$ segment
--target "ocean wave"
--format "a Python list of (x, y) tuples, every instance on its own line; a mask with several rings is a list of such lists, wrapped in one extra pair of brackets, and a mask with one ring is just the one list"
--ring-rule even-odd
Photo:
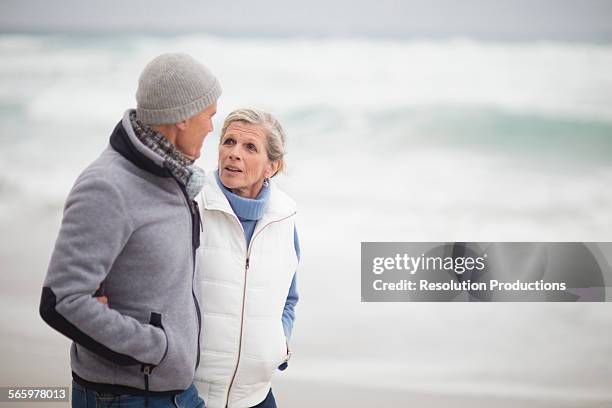
[(0, 72), (0, 100), (20, 96), (19, 88), (27, 90), (22, 100), (33, 119), (62, 122), (67, 120), (65, 111), (73, 112), (76, 118), (94, 108), (109, 112), (108, 105), (132, 102), (139, 70), (153, 56), (170, 50), (190, 53), (207, 64), (219, 77), (224, 87), (223, 105), (258, 105), (281, 111), (316, 105), (325, 105), (357, 112), (373, 110), (445, 105), (456, 106), (486, 106), (511, 112), (527, 112), (588, 120), (612, 120), (612, 45), (550, 42), (487, 42), (461, 39), (429, 40), (303, 39), (253, 39), (199, 35), (167, 37), (144, 36), (96, 37), (90, 42), (69, 37), (19, 36), (0, 36), (0, 57), (4, 60)]

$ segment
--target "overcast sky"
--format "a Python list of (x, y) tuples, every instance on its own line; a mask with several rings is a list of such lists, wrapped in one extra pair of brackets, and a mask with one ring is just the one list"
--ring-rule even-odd
[(612, 0), (357, 0), (313, 0), (294, 2), (287, 0), (192, 0), (171, 2), (166, 0), (0, 0), (0, 31), (39, 31), (174, 32), (192, 31), (235, 34), (352, 35), (421, 35), (444, 36), (450, 35), (513, 38), (562, 38), (595, 39), (612, 37)]

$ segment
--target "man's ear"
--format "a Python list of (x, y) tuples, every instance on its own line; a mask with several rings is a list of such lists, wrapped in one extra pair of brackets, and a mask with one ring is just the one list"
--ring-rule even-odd
[(280, 161), (278, 160), (273, 162), (269, 162), (266, 169), (264, 173), (264, 178), (269, 178), (275, 175), (280, 165)]
[(180, 130), (181, 131), (185, 131), (187, 129), (188, 125), (187, 120), (186, 120), (179, 122), (175, 124), (176, 128)]

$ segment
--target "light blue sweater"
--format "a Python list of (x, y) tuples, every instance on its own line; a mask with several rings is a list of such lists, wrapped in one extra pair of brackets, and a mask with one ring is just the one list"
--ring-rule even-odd
[[(215, 171), (217, 182), (223, 192), (227, 198), (231, 207), (238, 218), (244, 229), (246, 242), (248, 247), (257, 222), (263, 215), (267, 205), (270, 191), (266, 182), (255, 199), (245, 198), (233, 193), (222, 184), (217, 171)], [(293, 277), (286, 300), (282, 317), (282, 322), (285, 335), (288, 340), (290, 339), (293, 327), (295, 316), (295, 306), (299, 299), (296, 280), (297, 271)], [(300, 249), (298, 237), (296, 228), (294, 231), (294, 245), (297, 257), (300, 258)]]

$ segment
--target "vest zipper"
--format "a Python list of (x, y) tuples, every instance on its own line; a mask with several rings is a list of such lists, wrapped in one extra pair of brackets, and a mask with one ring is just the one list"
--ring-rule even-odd
[[(238, 370), (241, 354), (243, 332), (244, 320), (244, 314), (246, 295), (248, 270), (250, 263), (250, 254), (254, 240), (265, 228), (272, 224), (283, 221), (295, 215), (296, 211), (291, 214), (281, 219), (269, 222), (262, 227), (253, 235), (247, 248), (245, 263), (245, 267), (242, 302), (240, 333), (239, 340), (238, 355), (226, 397), (226, 402), (225, 407), (228, 408), (229, 404), (229, 396)], [(244, 234), (244, 230), (237, 217), (234, 214), (234, 217), (238, 222)]]

